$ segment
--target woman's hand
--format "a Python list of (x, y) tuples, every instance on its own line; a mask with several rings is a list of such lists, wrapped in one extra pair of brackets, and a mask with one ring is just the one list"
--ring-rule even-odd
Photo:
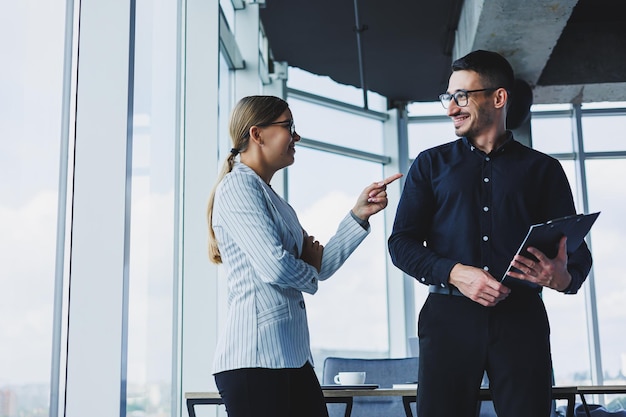
[(316, 268), (318, 274), (321, 270), (322, 259), (323, 251), (324, 247), (312, 236), (305, 236), (304, 239), (302, 251), (300, 258), (301, 259), (308, 264)]
[(389, 177), (382, 181), (372, 184), (364, 189), (362, 193), (360, 194), (352, 211), (356, 216), (363, 220), (368, 220), (370, 216), (377, 213), (385, 208), (388, 203), (386, 190), (386, 186), (396, 180), (402, 177), (402, 174), (398, 173)]

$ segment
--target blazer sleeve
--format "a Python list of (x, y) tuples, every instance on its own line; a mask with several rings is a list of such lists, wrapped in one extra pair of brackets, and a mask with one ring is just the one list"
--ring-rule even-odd
[(319, 274), (319, 279), (323, 280), (327, 279), (335, 273), (365, 238), (369, 234), (370, 228), (365, 229), (348, 213), (340, 223), (336, 233), (328, 242), (324, 248), (321, 270)]
[[(312, 294), (317, 291), (317, 270), (298, 258), (284, 247), (279, 231), (278, 219), (272, 217), (270, 207), (267, 198), (254, 177), (246, 175), (227, 175), (216, 192), (213, 214), (213, 228), (222, 228), (252, 265), (257, 275), (264, 282), (285, 288), (291, 288)], [(222, 243), (218, 242), (220, 246), (222, 252)]]

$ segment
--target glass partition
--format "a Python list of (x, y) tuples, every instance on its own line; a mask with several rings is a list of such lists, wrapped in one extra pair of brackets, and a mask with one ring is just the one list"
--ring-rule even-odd
[(432, 147), (458, 139), (454, 132), (454, 128), (452, 123), (446, 116), (439, 121), (431, 121), (409, 124), (408, 131), (409, 159), (415, 159), (421, 151), (428, 149)]
[(176, 260), (176, 192), (178, 144), (177, 107), (177, 69), (179, 60), (177, 46), (177, 2), (161, 0), (138, 0), (136, 7), (136, 31), (135, 56), (132, 181), (131, 214), (128, 334), (127, 415), (153, 417), (172, 415), (172, 388), (176, 334), (174, 319), (177, 281)]
[(564, 116), (546, 117), (533, 117), (531, 125), (533, 148), (545, 153), (551, 154), (564, 153), (569, 153), (573, 152), (572, 132), (572, 121), (571, 116), (563, 115)]
[(368, 119), (361, 116), (324, 107), (291, 97), (288, 101), (291, 108), (298, 133), (305, 138), (350, 148), (357, 149), (361, 151), (378, 154), (382, 153), (382, 124), (379, 120)]
[(61, 158), (63, 70), (64, 66), (65, 0), (52, 0), (47, 2), (38, 2), (35, 8), (28, 2), (1, 2), (0, 7), (0, 30), (2, 62), (0, 66), (0, 178), (0, 291), (2, 298), (0, 308), (0, 415), (30, 417), (48, 415), (50, 391), (57, 227), (57, 210), (59, 194), (59, 169)]
[(626, 151), (626, 133), (624, 128), (626, 125), (626, 111), (622, 111), (622, 114), (606, 115), (601, 113), (585, 114), (582, 120), (583, 137), (585, 138), (585, 151), (589, 152)]
[[(386, 243), (383, 216), (379, 214), (370, 218), (371, 232), (341, 268), (328, 280), (320, 282), (318, 292), (311, 296), (305, 294), (312, 346), (317, 372), (321, 372), (325, 356), (366, 357), (387, 357), (389, 348), (385, 263)], [(296, 162), (289, 170), (289, 199), (306, 231), (324, 245), (334, 233), (339, 223), (354, 205), (358, 195), (367, 185), (382, 178), (382, 165), (314, 150), (297, 147)]]
[(626, 322), (626, 309), (623, 304), (626, 297), (626, 281), (624, 277), (622, 260), (626, 243), (626, 224), (623, 217), (626, 212), (626, 184), (619, 179), (626, 177), (626, 161), (623, 157), (610, 160), (591, 160), (586, 163), (589, 191), (590, 211), (602, 211), (591, 233), (594, 262), (594, 278), (595, 282), (599, 325), (600, 346), (605, 384), (626, 384), (626, 334), (624, 330)]

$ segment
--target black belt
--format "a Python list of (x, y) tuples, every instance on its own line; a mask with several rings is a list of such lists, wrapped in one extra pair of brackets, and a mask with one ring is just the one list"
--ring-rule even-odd
[(464, 296), (457, 288), (452, 286), (448, 287), (442, 287), (435, 285), (429, 285), (429, 293), (433, 293), (446, 295), (463, 296)]

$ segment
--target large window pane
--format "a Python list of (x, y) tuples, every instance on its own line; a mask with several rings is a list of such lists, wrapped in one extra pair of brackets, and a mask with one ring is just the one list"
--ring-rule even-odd
[(176, 86), (177, 46), (176, 2), (161, 0), (138, 0), (137, 7), (134, 101), (132, 201), (129, 294), (128, 386), (127, 416), (157, 417), (171, 415), (174, 325), (173, 320), (176, 275), (175, 266), (175, 196), (177, 128), (176, 124), (177, 108)]
[(626, 281), (624, 277), (622, 261), (626, 244), (626, 224), (623, 219), (626, 208), (626, 183), (615, 179), (626, 177), (626, 160), (621, 159), (613, 160), (593, 160), (586, 163), (589, 189), (590, 211), (601, 211), (602, 213), (594, 225), (591, 234), (594, 259), (594, 267), (602, 360), (605, 383), (623, 383), (626, 379), (626, 331), (624, 331), (626, 320), (626, 309), (623, 304), (626, 299)]
[(2, 64), (0, 68), (0, 176), (0, 291), (2, 297), (0, 304), (0, 411), (12, 417), (48, 416), (51, 367), (57, 214), (61, 133), (65, 12), (65, 0), (45, 1), (8, 1), (0, 3), (0, 31)]
[[(590, 373), (590, 366), (588, 336), (586, 321), (584, 289), (580, 290), (577, 295), (566, 295), (546, 288), (542, 294), (550, 321), (551, 337), (550, 335), (553, 361), (553, 368), (556, 385), (587, 385), (591, 384)], [(578, 323), (573, 328), (572, 323)]]
[[(576, 295), (567, 295), (548, 289), (544, 290), (542, 294), (550, 321), (551, 337), (551, 343), (554, 377), (557, 385), (587, 385), (591, 384), (589, 345), (588, 341), (590, 336), (586, 325), (587, 319), (585, 301), (585, 285)], [(569, 181), (575, 201), (577, 201), (578, 191), (576, 179), (576, 162), (571, 160), (560, 161)], [(571, 323), (581, 323), (574, 333), (571, 329)], [(583, 212), (582, 207), (577, 207), (577, 212)]]
[[(364, 107), (363, 90), (352, 86), (337, 83), (329, 77), (313, 74), (295, 67), (289, 67), (288, 87), (307, 92), (313, 94), (353, 105), (359, 107)], [(368, 109), (381, 112), (386, 111), (387, 101), (384, 97), (370, 91), (367, 96), (368, 100)]]
[(439, 101), (434, 102), (420, 102), (410, 103), (407, 107), (409, 117), (430, 116), (446, 116), (446, 110)]
[[(306, 296), (308, 317), (311, 331), (311, 342), (317, 370), (321, 372), (324, 357), (333, 355), (359, 357), (385, 357), (388, 353), (388, 324), (385, 275), (386, 245), (383, 217), (381, 213), (370, 218), (371, 233), (336, 274), (326, 281), (320, 283), (318, 292), (312, 296)], [(324, 245), (334, 233), (339, 223), (354, 205), (357, 197), (364, 187), (382, 178), (382, 169), (381, 165), (299, 147), (297, 151), (295, 164), (289, 168), (289, 196), (304, 228)]]
[(294, 117), (297, 132), (305, 138), (329, 143), (340, 146), (358, 149), (362, 151), (378, 154), (382, 154), (382, 123), (378, 120), (368, 119), (357, 115), (335, 110), (293, 98), (288, 98), (289, 104)]
[(585, 150), (587, 152), (620, 151), (626, 150), (626, 114), (620, 115), (585, 115), (582, 119), (582, 126)]
[(455, 134), (453, 125), (451, 121), (443, 118), (441, 122), (422, 122), (409, 124), (408, 131), (409, 158), (415, 159), (420, 152), (438, 145), (459, 139)]
[(556, 153), (570, 153), (573, 151), (572, 128), (572, 121), (571, 117), (556, 117), (544, 118), (546, 117), (533, 116), (531, 120), (532, 143), (533, 148), (545, 153), (551, 154)]

